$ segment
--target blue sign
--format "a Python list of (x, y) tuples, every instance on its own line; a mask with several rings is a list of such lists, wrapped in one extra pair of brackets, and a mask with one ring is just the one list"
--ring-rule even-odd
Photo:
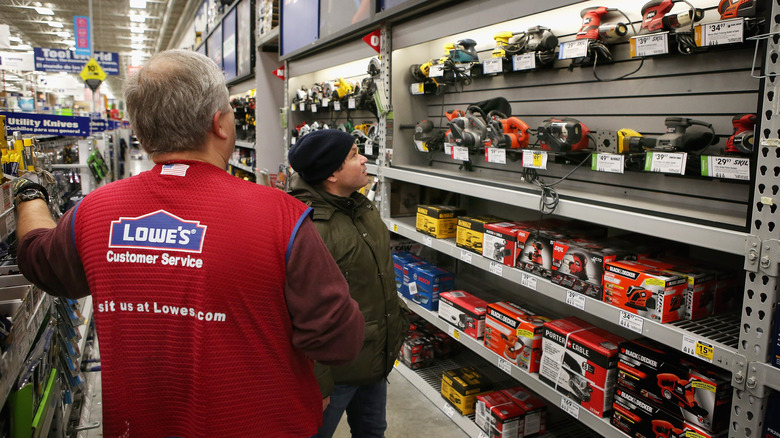
[(318, 25), (319, 21), (319, 0), (286, 0), (281, 5), (281, 41), (280, 54), (284, 55), (292, 52), (316, 41), (319, 37)]
[(92, 47), (91, 46), (89, 19), (87, 16), (74, 16), (74, 20), (75, 46), (75, 54), (83, 56), (90, 56)]
[(123, 217), (111, 222), (109, 248), (128, 248), (165, 250), (198, 253), (202, 252), (204, 238), (207, 227), (198, 221), (191, 221), (182, 219), (162, 209), (158, 211), (134, 218)]
[(118, 129), (121, 127), (122, 123), (121, 121), (113, 120), (108, 120), (108, 130), (113, 130)]
[[(89, 55), (84, 56), (76, 55), (74, 51), (64, 49), (34, 48), (34, 55), (35, 71), (48, 72), (63, 72), (80, 74), (86, 64), (90, 59)], [(99, 52), (94, 52), (95, 59), (107, 75), (119, 75), (119, 57), (118, 53), (112, 52)]]
[(92, 119), (90, 122), (90, 131), (93, 133), (102, 132), (108, 130), (108, 121), (104, 119)]
[(70, 136), (74, 136), (85, 137), (90, 135), (90, 117), (64, 116), (60, 116), (45, 114), (24, 113), (10, 112), (0, 112), (0, 115), (6, 115), (6, 126), (7, 132), (19, 131), (23, 134)]

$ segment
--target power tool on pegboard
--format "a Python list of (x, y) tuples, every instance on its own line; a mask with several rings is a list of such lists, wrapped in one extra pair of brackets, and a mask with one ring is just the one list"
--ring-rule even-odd
[(347, 99), (349, 95), (353, 93), (354, 89), (353, 85), (349, 82), (343, 79), (344, 78), (339, 78), (333, 86), (333, 90), (331, 96), (334, 101), (341, 101)]
[(516, 117), (507, 117), (504, 115), (493, 114), (488, 121), (486, 131), (486, 139), (489, 140), (490, 146), (497, 148), (518, 149), (527, 148), (529, 143), (529, 126), (523, 121)]
[[(641, 29), (650, 32), (656, 32), (669, 31), (675, 41), (678, 51), (683, 54), (689, 54), (693, 53), (698, 49), (693, 35), (694, 31), (694, 23), (700, 21), (704, 16), (704, 10), (696, 8), (685, 0), (652, 0), (643, 6), (641, 10), (642, 20)], [(682, 12), (671, 13), (671, 11), (677, 3), (685, 3), (690, 7)]]
[[(472, 74), (477, 74), (481, 72), (477, 53), (475, 47), (477, 42), (472, 39), (464, 39), (453, 43), (446, 43), (444, 47), (445, 55), (437, 59), (430, 60), (423, 64), (413, 64), (410, 68), (410, 73), (413, 79), (424, 85), (420, 88), (419, 84), (412, 84), (418, 88), (412, 90), (412, 94), (441, 94), (444, 90), (443, 86), (448, 84), (452, 85), (460, 83), (464, 85), (470, 85)], [(441, 75), (431, 76), (430, 70), (435, 67), (441, 69)]]
[(421, 120), (414, 128), (414, 133), (413, 140), (418, 151), (423, 152), (432, 152), (442, 150), (444, 141), (446, 138), (446, 130), (435, 127), (431, 121), (427, 120)]
[(744, 155), (751, 155), (754, 148), (754, 132), (757, 119), (755, 114), (741, 114), (732, 117), (733, 134), (727, 139), (724, 152), (727, 154)]
[(589, 130), (584, 124), (573, 118), (558, 119), (552, 118), (544, 120), (538, 128), (536, 133), (538, 138), (539, 144), (542, 149), (557, 152), (569, 152), (587, 149), (589, 145)]
[(597, 130), (592, 132), (597, 153), (623, 154), (640, 153), (647, 149), (652, 149), (656, 143), (656, 139), (645, 137), (640, 133), (630, 128), (624, 128), (616, 131), (608, 130)]
[(493, 37), (496, 42), (496, 47), (492, 53), (492, 57), (502, 58), (506, 61), (503, 65), (505, 72), (512, 70), (512, 56), (519, 55), (532, 52), (535, 53), (535, 59), (538, 66), (546, 66), (551, 65), (554, 61), (556, 56), (555, 51), (558, 45), (558, 39), (549, 28), (538, 25), (530, 28), (523, 32), (499, 32)]
[(446, 135), (448, 142), (457, 146), (467, 147), (470, 153), (474, 153), (481, 152), (484, 147), (484, 143), (487, 137), (487, 123), (485, 115), (481, 108), (472, 104), (465, 112), (458, 110), (446, 113), (446, 116), (449, 121), (449, 130)]
[(595, 70), (595, 66), (612, 63), (613, 59), (611, 52), (607, 46), (607, 42), (613, 42), (627, 35), (628, 31), (628, 25), (622, 22), (601, 24), (606, 15), (615, 12), (622, 14), (626, 19), (628, 23), (631, 23), (630, 19), (623, 12), (616, 8), (601, 7), (596, 7), (586, 8), (581, 11), (582, 25), (576, 36), (578, 40), (584, 39), (588, 40), (587, 54), (585, 57), (573, 58), (569, 68), (570, 70), (577, 66), (593, 65)]
[[(653, 150), (660, 151), (698, 152), (709, 146), (717, 143), (718, 139), (712, 124), (703, 121), (682, 117), (668, 117), (665, 119), (666, 133), (659, 137)], [(694, 132), (688, 132), (688, 129), (694, 126), (705, 127), (707, 130), (698, 130)]]
[(300, 89), (296, 91), (293, 97), (292, 102), (295, 110), (299, 110), (299, 106), (302, 102), (306, 108), (309, 94), (308, 89), (302, 86)]
[(355, 126), (351, 134), (355, 139), (355, 143), (358, 147), (359, 153), (369, 158), (375, 158), (378, 154), (379, 139), (377, 133), (377, 127), (376, 123), (364, 123)]
[(745, 36), (753, 36), (757, 35), (763, 26), (765, 20), (763, 16), (763, 5), (769, 2), (760, 2), (757, 0), (719, 0), (718, 10), (721, 20), (727, 20), (737, 18), (745, 18)]

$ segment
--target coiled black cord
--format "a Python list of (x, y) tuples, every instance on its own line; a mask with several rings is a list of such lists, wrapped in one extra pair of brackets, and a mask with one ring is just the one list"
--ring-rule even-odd
[(588, 154), (581, 162), (574, 167), (571, 171), (561, 178), (550, 184), (546, 184), (541, 178), (535, 168), (524, 168), (522, 174), (524, 179), (528, 182), (537, 185), (541, 191), (539, 209), (542, 214), (553, 214), (559, 203), (559, 196), (557, 192), (553, 187), (566, 179), (589, 160), (591, 159), (591, 154)]

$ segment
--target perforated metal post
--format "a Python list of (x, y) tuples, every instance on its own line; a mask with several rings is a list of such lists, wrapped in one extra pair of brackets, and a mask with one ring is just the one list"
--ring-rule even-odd
[(778, 210), (780, 183), (780, 148), (780, 88), (778, 57), (780, 53), (780, 3), (772, 2), (769, 37), (765, 39), (766, 45), (763, 80), (764, 91), (760, 121), (759, 145), (756, 157), (756, 178), (754, 190), (752, 219), (745, 257), (746, 281), (741, 321), (738, 351), (746, 360), (746, 370), (735, 368), (732, 381), (735, 388), (734, 393), (729, 436), (757, 438), (762, 434), (766, 412), (766, 402), (770, 391), (765, 386), (761, 373), (757, 373), (757, 365), (766, 363), (771, 352), (774, 335), (774, 319), (777, 302), (778, 266), (780, 259), (780, 246), (779, 235), (780, 217)]
[(390, 186), (385, 180), (383, 174), (383, 167), (389, 166), (392, 155), (393, 115), (392, 106), (390, 105), (391, 89), (391, 54), (392, 50), (390, 34), (391, 32), (389, 24), (385, 23), (380, 28), (380, 82), (377, 86), (378, 92), (384, 94), (384, 101), (388, 106), (387, 111), (379, 117), (378, 129), (379, 141), (379, 154), (376, 161), (377, 167), (377, 175), (379, 179), (379, 193), (381, 197), (380, 210), (382, 218), (386, 220), (390, 218)]

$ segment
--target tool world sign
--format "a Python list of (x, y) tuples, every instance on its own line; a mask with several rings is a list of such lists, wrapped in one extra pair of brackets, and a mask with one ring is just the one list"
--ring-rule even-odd
[[(45, 72), (63, 72), (79, 74), (84, 68), (85, 64), (89, 61), (90, 57), (77, 55), (73, 51), (69, 50), (42, 48), (34, 48), (34, 56), (35, 70)], [(119, 75), (119, 57), (118, 53), (112, 52), (99, 52), (97, 51), (93, 53), (95, 59), (106, 74), (111, 75)]]

